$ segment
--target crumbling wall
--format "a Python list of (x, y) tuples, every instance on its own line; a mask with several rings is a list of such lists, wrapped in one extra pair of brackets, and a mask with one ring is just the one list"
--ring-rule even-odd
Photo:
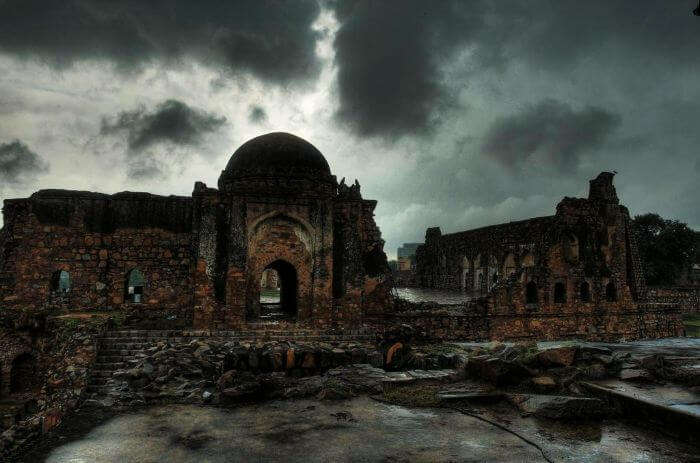
[(589, 198), (564, 198), (557, 206), (555, 215), (445, 235), (437, 228), (427, 229), (425, 244), (417, 249), (417, 276), (423, 287), (466, 291), (476, 296), (483, 296), (489, 319), (489, 337), (493, 339), (556, 339), (576, 337), (591, 339), (611, 339), (673, 336), (681, 333), (679, 319), (674, 309), (655, 305), (640, 305), (646, 293), (636, 240), (627, 209), (620, 205), (612, 182), (613, 174), (604, 172), (590, 182)]
[[(192, 220), (191, 199), (179, 197), (161, 197), (140, 193), (122, 193), (110, 196), (94, 193), (43, 190), (26, 199), (6, 200), (3, 208), (7, 234), (2, 274), (12, 277), (13, 289), (2, 298), (6, 305), (15, 307), (78, 310), (126, 308), (138, 313), (148, 309), (164, 309), (176, 312), (192, 305), (192, 273), (193, 268), (191, 224)], [(132, 304), (127, 301), (127, 274), (136, 267), (145, 275), (146, 282), (141, 303)], [(55, 272), (66, 270), (70, 277), (70, 290), (58, 292), (52, 282)]]

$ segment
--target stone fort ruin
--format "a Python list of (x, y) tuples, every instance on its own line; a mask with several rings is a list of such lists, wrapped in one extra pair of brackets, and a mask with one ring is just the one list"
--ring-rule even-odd
[(191, 197), (124, 192), (111, 195), (81, 191), (41, 190), (26, 198), (4, 201), (4, 227), (0, 233), (0, 298), (3, 308), (90, 310), (95, 309), (126, 309), (142, 326), (169, 324), (211, 329), (235, 328), (257, 321), (261, 315), (260, 293), (262, 272), (275, 269), (280, 281), (280, 309), (287, 320), (323, 326), (332, 322), (356, 323), (366, 314), (376, 312), (388, 304), (387, 264), (380, 232), (372, 216), (377, 201), (362, 199), (359, 183), (349, 186), (337, 181), (323, 155), (308, 142), (288, 133), (271, 133), (250, 140), (237, 149), (219, 178), (217, 190), (197, 181)]
[(475, 319), (474, 332), (464, 334), (471, 338), (526, 338), (536, 332), (536, 338), (631, 339), (680, 335), (682, 331), (678, 316), (678, 307), (655, 303), (648, 300), (636, 239), (627, 207), (620, 205), (613, 182), (614, 173), (603, 172), (591, 181), (588, 198), (565, 198), (557, 205), (555, 215), (536, 218), (443, 235), (438, 227), (426, 230), (425, 244), (418, 248), (416, 278), (420, 286), (464, 291), (472, 295), (483, 312), (483, 323)]

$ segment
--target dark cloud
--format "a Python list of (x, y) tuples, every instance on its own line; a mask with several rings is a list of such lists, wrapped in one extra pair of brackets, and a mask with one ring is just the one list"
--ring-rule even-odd
[(576, 111), (566, 104), (550, 99), (528, 107), (520, 113), (497, 119), (487, 133), (481, 149), (484, 154), (494, 157), (508, 167), (515, 167), (527, 162), (534, 162), (544, 165), (551, 165), (561, 171), (568, 170), (576, 167), (580, 155), (588, 150), (599, 147), (620, 123), (620, 117), (601, 108), (589, 107)]
[(105, 0), (8, 0), (0, 2), (0, 50), (19, 57), (31, 59), (38, 58), (58, 67), (65, 67), (82, 60), (110, 60), (123, 70), (136, 70), (155, 59), (173, 62), (192, 59), (233, 72), (245, 71), (269, 82), (286, 83), (315, 77), (320, 66), (314, 50), (318, 34), (310, 27), (319, 14), (319, 6), (315, 0), (275, 1), (244, 0), (228, 1), (124, 1), (116, 2)]
[(39, 174), (44, 173), (48, 171), (48, 165), (38, 154), (31, 150), (24, 144), (18, 140), (12, 142), (0, 144), (0, 180), (4, 183), (12, 185), (23, 185), (30, 181)]
[(434, 107), (448, 96), (440, 81), (439, 68), (444, 59), (465, 43), (481, 25), (481, 18), (465, 8), (463, 2), (451, 1), (426, 2), (419, 0), (392, 0), (377, 2), (369, 0), (335, 3), (336, 13), (341, 25), (334, 42), (338, 72), (338, 87), (340, 102), (339, 119), (350, 125), (355, 132), (362, 135), (398, 136), (411, 133), (424, 133), (430, 131)]
[(254, 105), (249, 108), (249, 120), (254, 123), (259, 123), (263, 122), (267, 120), (267, 114), (264, 108), (258, 105)]
[[(356, 0), (331, 2), (341, 25), (335, 40), (340, 106), (338, 117), (358, 134), (394, 139), (399, 136), (431, 133), (448, 103), (457, 99), (454, 93), (467, 86), (475, 73), (500, 72), (517, 62), (546, 73), (569, 78), (574, 66), (580, 65), (604, 68), (623, 63), (650, 71), (649, 65), (700, 69), (700, 56), (696, 50), (699, 22), (689, 14), (693, 1), (678, 2), (607, 0), (537, 0), (533, 1), (507, 0), (496, 2), (447, 0), (432, 2), (413, 0), (392, 0), (386, 1)], [(444, 67), (458, 62), (465, 68), (455, 76), (444, 76)], [(651, 86), (642, 73), (636, 73), (630, 89), (643, 80), (645, 92)]]
[(175, 163), (182, 161), (183, 157), (188, 154), (188, 148), (201, 146), (205, 136), (217, 132), (226, 123), (226, 119), (215, 114), (191, 107), (184, 103), (176, 100), (166, 100), (151, 110), (141, 107), (135, 110), (121, 112), (113, 118), (102, 117), (100, 135), (111, 135), (124, 136), (127, 148), (127, 173), (131, 178), (142, 179), (158, 177), (163, 178), (167, 177), (171, 166)]
[(175, 100), (168, 100), (158, 105), (153, 111), (147, 111), (144, 107), (131, 111), (120, 112), (114, 119), (103, 118), (101, 124), (100, 135), (108, 135), (118, 133), (125, 133), (127, 137), (127, 144), (130, 152), (135, 153), (160, 143), (195, 146), (201, 142), (204, 135), (216, 131), (226, 123), (226, 118), (204, 111), (192, 108), (182, 102)]

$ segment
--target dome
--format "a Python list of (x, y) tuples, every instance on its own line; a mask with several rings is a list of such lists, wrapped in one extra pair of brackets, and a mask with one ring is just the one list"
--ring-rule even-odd
[(292, 134), (281, 132), (274, 132), (253, 138), (242, 145), (234, 152), (221, 176), (220, 180), (250, 176), (281, 176), (285, 177), (300, 176), (316, 176), (325, 178), (331, 175), (330, 168), (325, 158), (318, 149), (308, 142)]

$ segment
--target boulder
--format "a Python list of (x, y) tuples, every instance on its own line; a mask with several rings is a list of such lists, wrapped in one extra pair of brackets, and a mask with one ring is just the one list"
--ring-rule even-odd
[(625, 369), (621, 371), (619, 376), (621, 380), (629, 382), (650, 382), (654, 380), (648, 371), (643, 369)]
[(467, 375), (473, 378), (480, 378), (498, 386), (517, 384), (530, 376), (529, 370), (522, 365), (516, 362), (507, 361), (496, 357), (493, 358), (482, 356), (468, 359), (465, 367)]
[(342, 400), (350, 398), (355, 395), (351, 387), (346, 383), (335, 378), (329, 378), (323, 385), (320, 391), (317, 395), (317, 398), (321, 400)]
[(567, 367), (572, 365), (576, 356), (577, 351), (577, 347), (573, 346), (568, 347), (560, 347), (548, 349), (538, 352), (535, 357), (537, 363), (545, 367)]
[(533, 387), (539, 391), (551, 391), (557, 387), (555, 380), (550, 376), (539, 376), (532, 379)]
[(563, 396), (541, 395), (532, 395), (514, 394), (509, 396), (509, 400), (525, 415), (533, 415), (538, 417), (561, 420), (583, 420), (597, 418), (604, 416), (606, 412), (604, 404), (601, 400), (593, 398)]

